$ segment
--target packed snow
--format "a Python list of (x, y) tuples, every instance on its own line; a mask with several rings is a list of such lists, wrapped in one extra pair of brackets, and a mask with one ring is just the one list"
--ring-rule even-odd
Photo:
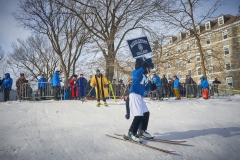
[(116, 102), (112, 100), (107, 100), (109, 107), (102, 106), (96, 108), (96, 101), (91, 101), (83, 102), (75, 100), (51, 101), (53, 100), (39, 101), (25, 101), (21, 102), (15, 101), (4, 102), (0, 103), (0, 159), (9, 160), (36, 160), (40, 159), (49, 160), (66, 160), (70, 159), (81, 160), (126, 160), (131, 159), (135, 160), (174, 159), (202, 159), (213, 160), (240, 159), (240, 96), (233, 96), (229, 102), (227, 98), (218, 98), (206, 100), (200, 99), (183, 99), (179, 101), (172, 99), (161, 101), (150, 101), (147, 97), (145, 100), (148, 106), (150, 113), (150, 118), (148, 128), (148, 132), (157, 138), (176, 140), (186, 140), (185, 145), (177, 145), (158, 142), (144, 141), (143, 143), (164, 149), (177, 151), (173, 154), (169, 154), (127, 142), (115, 139), (105, 136), (105, 134), (113, 135), (114, 133), (127, 134), (129, 128), (133, 117), (128, 120), (125, 119), (125, 104), (123, 100)]

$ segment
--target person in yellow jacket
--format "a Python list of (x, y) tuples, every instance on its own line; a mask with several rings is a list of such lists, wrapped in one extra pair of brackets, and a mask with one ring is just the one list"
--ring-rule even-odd
[(101, 74), (99, 69), (96, 70), (96, 75), (94, 76), (92, 76), (90, 86), (94, 88), (95, 87), (96, 96), (97, 102), (97, 107), (99, 107), (101, 103), (100, 104), (100, 99), (103, 99), (105, 107), (106, 105), (107, 107), (106, 98), (107, 97), (109, 97), (108, 88), (108, 80), (105, 75)]

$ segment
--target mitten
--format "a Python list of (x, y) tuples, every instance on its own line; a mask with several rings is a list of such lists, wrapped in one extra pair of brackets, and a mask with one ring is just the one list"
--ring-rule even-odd
[(146, 70), (146, 68), (149, 68), (149, 65), (147, 61), (143, 61), (142, 66), (143, 69)]

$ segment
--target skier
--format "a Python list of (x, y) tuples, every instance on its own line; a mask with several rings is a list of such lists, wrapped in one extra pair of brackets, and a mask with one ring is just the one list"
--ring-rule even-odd
[(95, 106), (99, 107), (101, 103), (100, 104), (100, 99), (102, 98), (104, 102), (104, 105), (107, 106), (108, 106), (106, 102), (106, 97), (109, 97), (108, 88), (108, 80), (105, 75), (101, 74), (99, 69), (96, 70), (96, 75), (92, 77), (91, 82), (90, 84), (93, 89), (95, 87), (96, 96), (97, 100), (97, 105)]
[(4, 92), (4, 100), (5, 102), (10, 100), (9, 96), (12, 86), (12, 82), (13, 82), (12, 78), (11, 78), (9, 73), (7, 73), (6, 72), (5, 77), (2, 83), (1, 88), (3, 88)]
[(69, 86), (71, 89), (71, 98), (73, 99), (77, 99), (77, 89), (78, 89), (75, 84), (77, 79), (77, 75), (73, 74), (72, 77), (69, 82)]
[(85, 100), (86, 95), (87, 81), (84, 77), (83, 74), (80, 74), (80, 76), (76, 81), (76, 86), (78, 89), (78, 99), (81, 100), (79, 99)]
[(203, 97), (204, 99), (208, 99), (209, 98), (208, 93), (209, 87), (209, 83), (208, 83), (206, 78), (203, 76), (200, 78), (201, 82), (201, 87), (203, 90)]
[[(135, 69), (132, 73), (132, 86), (131, 84), (129, 99), (126, 102), (127, 115), (125, 115), (126, 119), (130, 119), (130, 114), (135, 117), (134, 118), (129, 130), (128, 135), (129, 140), (139, 142), (139, 138), (137, 137), (151, 137), (151, 135), (146, 131), (147, 129), (149, 118), (149, 114), (148, 108), (143, 100), (142, 96), (143, 96), (145, 91), (149, 91), (149, 86), (151, 90), (152, 91), (156, 89), (156, 85), (153, 83), (148, 83), (150, 82), (146, 74), (148, 73), (148, 69), (154, 67), (153, 63), (151, 58), (145, 60), (144, 62), (142, 58), (137, 58), (136, 61), (135, 65)], [(127, 105), (128, 101), (129, 100), (129, 105)]]

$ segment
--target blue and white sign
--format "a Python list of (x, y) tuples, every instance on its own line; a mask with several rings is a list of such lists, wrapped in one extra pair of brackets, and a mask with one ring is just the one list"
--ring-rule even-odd
[(133, 58), (141, 56), (152, 52), (149, 42), (147, 38), (148, 37), (139, 37), (141, 38), (130, 39), (132, 40), (127, 40), (130, 50), (132, 54)]

